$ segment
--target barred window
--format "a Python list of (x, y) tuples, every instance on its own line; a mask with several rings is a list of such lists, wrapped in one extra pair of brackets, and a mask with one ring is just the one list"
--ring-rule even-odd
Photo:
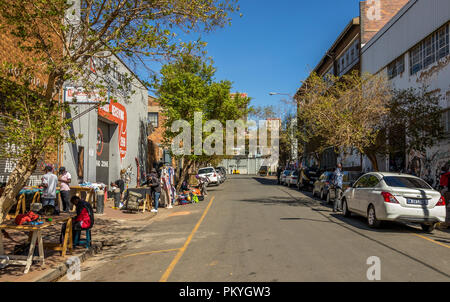
[(437, 55), (438, 59), (440, 59), (448, 55), (449, 53), (449, 27), (447, 24), (446, 26), (439, 30), (437, 34), (437, 40), (436, 38), (437, 46)]
[(423, 54), (424, 56), (423, 65), (424, 69), (436, 61), (435, 50), (435, 35), (434, 35), (424, 40), (423, 45)]
[(443, 58), (449, 55), (449, 25), (447, 24), (421, 42), (409, 52), (410, 56), (410, 74), (412, 75), (434, 63), (438, 60)]
[(405, 70), (404, 55), (401, 56), (388, 65), (388, 78), (391, 79), (404, 72)]
[(415, 74), (416, 73), (422, 69), (422, 45), (417, 45), (410, 53), (410, 71), (411, 75)]

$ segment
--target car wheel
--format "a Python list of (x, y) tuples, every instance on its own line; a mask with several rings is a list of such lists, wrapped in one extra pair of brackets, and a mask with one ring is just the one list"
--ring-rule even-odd
[(344, 217), (349, 217), (351, 216), (351, 212), (348, 210), (348, 206), (346, 201), (344, 198), (342, 201), (342, 205), (343, 213)]
[(435, 228), (436, 224), (432, 223), (434, 224), (421, 224), (422, 230), (425, 232), (429, 233), (433, 232), (433, 231)]
[(367, 219), (369, 227), (373, 228), (377, 228), (381, 225), (381, 221), (380, 221), (376, 218), (376, 214), (375, 209), (373, 205), (370, 205), (368, 211)]

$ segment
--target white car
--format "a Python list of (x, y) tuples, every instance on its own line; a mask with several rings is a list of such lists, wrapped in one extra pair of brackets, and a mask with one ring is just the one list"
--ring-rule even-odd
[(211, 183), (212, 184), (220, 185), (219, 176), (215, 169), (212, 167), (206, 167), (204, 168), (200, 168), (198, 171), (198, 175), (201, 176), (207, 176), (209, 180), (208, 187)]
[(286, 178), (285, 182), (289, 188), (290, 187), (293, 185), (296, 186), (298, 181), (298, 172), (296, 169), (295, 171), (291, 171), (291, 172)]
[(344, 215), (348, 217), (352, 212), (366, 217), (370, 227), (379, 227), (382, 221), (397, 221), (417, 223), (421, 224), (423, 230), (427, 232), (433, 231), (436, 223), (441, 222), (445, 222), (446, 216), (446, 210), (445, 201), (442, 195), (420, 178), (408, 174), (377, 172), (372, 172), (362, 176), (350, 187), (344, 193), (342, 199), (342, 207)]

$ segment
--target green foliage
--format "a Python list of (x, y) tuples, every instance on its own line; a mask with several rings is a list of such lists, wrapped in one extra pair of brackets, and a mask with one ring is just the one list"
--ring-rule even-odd
[[(248, 112), (248, 106), (250, 99), (242, 97), (238, 94), (233, 97), (229, 96), (233, 84), (229, 81), (221, 81), (217, 82), (214, 80), (215, 68), (199, 57), (191, 54), (184, 54), (179, 59), (172, 63), (164, 66), (161, 70), (161, 79), (155, 85), (159, 101), (163, 109), (163, 113), (166, 119), (165, 125), (166, 129), (165, 136), (165, 142), (166, 146), (170, 145), (173, 138), (179, 134), (171, 131), (171, 124), (178, 120), (186, 120), (194, 129), (194, 112), (203, 112), (203, 119), (202, 123), (212, 120), (218, 120), (223, 126), (223, 138), (226, 138), (225, 132), (226, 120), (237, 120), (243, 118)], [(202, 155), (186, 155), (185, 158), (197, 162), (208, 162), (217, 161), (220, 156), (208, 156), (204, 154)], [(203, 133), (203, 140), (207, 137), (209, 133)]]

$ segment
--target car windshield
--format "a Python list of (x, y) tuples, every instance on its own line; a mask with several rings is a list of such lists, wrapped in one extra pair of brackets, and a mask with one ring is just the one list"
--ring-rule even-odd
[(291, 174), (294, 176), (298, 176), (298, 171), (295, 171)]
[(283, 173), (286, 175), (286, 176), (290, 174), (292, 172), (288, 170)]
[(214, 171), (214, 169), (212, 168), (205, 168), (203, 169), (199, 169), (198, 175), (199, 174), (213, 173)]
[(385, 176), (383, 179), (388, 186), (393, 187), (407, 188), (416, 189), (431, 189), (431, 187), (424, 181), (422, 179), (410, 177), (400, 176)]

